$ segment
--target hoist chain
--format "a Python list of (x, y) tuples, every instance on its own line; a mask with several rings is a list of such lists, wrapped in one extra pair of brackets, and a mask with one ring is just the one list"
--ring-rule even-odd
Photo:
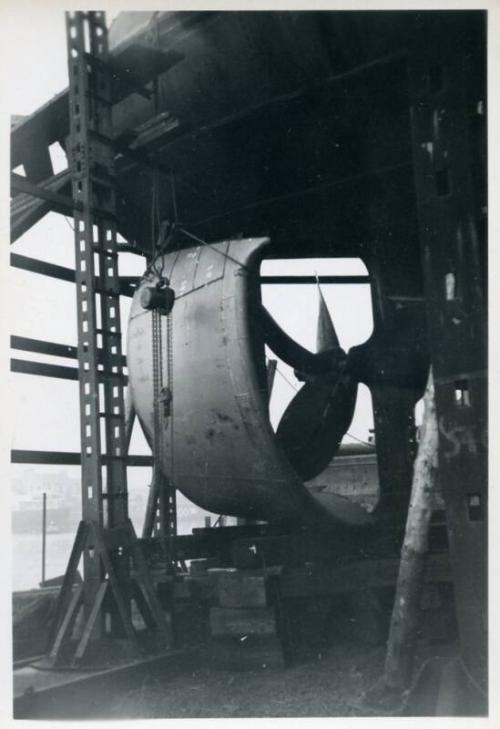
[(169, 473), (166, 481), (167, 503), (167, 513), (169, 545), (169, 553), (172, 559), (175, 557), (175, 538), (177, 531), (176, 490), (174, 476), (174, 420), (173, 397), (173, 330), (172, 311), (166, 316), (167, 340), (167, 388), (169, 400), (169, 426), (170, 430), (169, 445)]
[[(153, 443), (154, 463), (152, 487), (155, 495), (155, 511), (153, 525), (153, 535), (159, 539), (169, 567), (175, 564), (175, 540), (177, 528), (176, 517), (176, 498), (173, 473), (173, 417), (172, 402), (173, 380), (172, 327), (172, 313), (166, 315), (158, 308), (154, 308), (151, 313), (153, 372)], [(168, 454), (166, 450), (166, 442), (167, 438), (169, 443)], [(166, 362), (164, 355), (166, 351)]]

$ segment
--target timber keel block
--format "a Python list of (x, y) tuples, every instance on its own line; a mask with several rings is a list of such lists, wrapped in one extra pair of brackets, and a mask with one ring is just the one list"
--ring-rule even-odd
[(216, 669), (239, 671), (258, 671), (285, 667), (285, 660), (282, 642), (278, 633), (274, 607), (240, 608), (219, 607), (215, 606), (210, 609), (210, 626), (211, 638), (209, 644), (211, 664)]
[(275, 614), (273, 608), (244, 608), (212, 607), (210, 610), (210, 630), (213, 638), (226, 636), (241, 639), (246, 639), (249, 635), (268, 636), (276, 635)]
[(227, 569), (209, 569), (208, 573), (213, 585), (215, 601), (218, 606), (229, 608), (263, 608), (269, 606), (272, 601), (268, 575), (262, 571), (240, 570), (229, 568)]
[(210, 648), (210, 658), (214, 667), (232, 670), (263, 670), (271, 668), (281, 668), (285, 665), (282, 642), (279, 632), (273, 595), (274, 575), (276, 570), (241, 570), (233, 568), (208, 569), (209, 579), (212, 586), (212, 604), (209, 610)]

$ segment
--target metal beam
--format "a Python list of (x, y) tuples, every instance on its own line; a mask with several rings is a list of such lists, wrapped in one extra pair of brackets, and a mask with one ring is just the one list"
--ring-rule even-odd
[[(42, 180), (38, 180), (26, 173), (26, 176), (16, 174), (14, 178), (15, 184), (14, 188), (16, 188), (19, 181), (24, 180), (31, 184), (34, 184), (50, 192), (58, 193), (67, 196), (60, 191), (67, 189), (70, 190), (70, 175), (69, 170), (65, 169)], [(22, 193), (16, 189), (11, 189), (12, 198), (11, 203), (11, 213), (18, 212), (27, 205), (27, 200), (33, 197), (28, 193)]]
[(81, 203), (74, 200), (70, 197), (45, 188), (38, 184), (34, 184), (24, 177), (15, 173), (11, 173), (11, 192), (24, 193), (49, 202), (53, 211), (66, 215), (73, 216), (74, 210), (83, 208)]
[[(10, 253), (10, 265), (16, 268), (36, 273), (50, 277), (74, 283), (75, 281), (75, 271), (72, 269), (25, 256), (18, 254)], [(134, 296), (134, 289), (133, 284), (140, 279), (137, 277), (127, 277), (119, 277), (120, 295), (130, 297)], [(124, 252), (129, 252), (132, 247), (128, 246)]]
[[(11, 463), (15, 464), (44, 465), (73, 465), (77, 466), (81, 464), (81, 454), (77, 452), (28, 450), (18, 449), (11, 449)], [(136, 455), (132, 454), (127, 456), (127, 465), (135, 467), (150, 467), (154, 464), (152, 456), (144, 455)], [(106, 456), (103, 456), (103, 463), (106, 463)]]
[[(50, 203), (25, 193), (16, 193), (14, 197), (14, 190), (12, 190), (13, 196), (10, 203), (11, 231), (11, 243), (15, 242), (21, 235), (34, 225), (50, 211)], [(55, 175), (44, 181), (39, 183), (41, 187), (53, 192), (65, 195), (70, 191), (70, 179), (69, 172), (66, 170)], [(32, 182), (38, 182), (38, 180), (27, 175)]]
[[(62, 365), (55, 365), (33, 361), (11, 358), (10, 363), (10, 368), (11, 372), (62, 379), (73, 380), (79, 380), (79, 369), (75, 367), (70, 367)], [(99, 377), (102, 382), (105, 378), (107, 381), (114, 380), (123, 384), (127, 384), (128, 378), (124, 375), (115, 373), (111, 374), (104, 371), (99, 371)]]
[(77, 359), (77, 351), (76, 347), (72, 346), (23, 337), (12, 335), (10, 338), (10, 347), (13, 349), (68, 358)]
[(135, 245), (128, 243), (117, 243), (116, 249), (118, 253), (130, 253), (144, 257), (148, 254), (142, 249)]
[(72, 380), (78, 380), (78, 368), (58, 365), (54, 365), (43, 363), (12, 358), (10, 359), (10, 368), (11, 372), (49, 377), (54, 378)]
[(10, 253), (10, 265), (17, 268), (62, 280), (75, 283), (75, 273), (73, 269), (57, 265), (22, 255)]
[[(183, 59), (183, 55), (172, 46), (166, 51), (151, 47), (145, 33), (139, 42), (136, 38), (122, 44), (109, 55), (115, 80), (112, 91), (112, 103), (116, 104), (138, 88), (142, 88), (154, 78), (156, 74), (164, 72)], [(23, 164), (26, 154), (30, 155), (34, 146), (48, 146), (55, 141), (64, 140), (69, 131), (69, 89), (65, 89), (14, 127), (11, 132), (11, 169)], [(184, 14), (198, 16), (202, 19), (209, 14), (205, 12), (188, 13)], [(172, 35), (184, 32), (185, 20)], [(132, 86), (122, 81), (128, 78), (133, 82)], [(140, 56), (141, 62), (137, 63)]]
[(120, 276), (119, 280), (121, 289), (125, 290), (126, 287), (131, 287), (135, 289), (141, 279), (141, 276)]
[[(77, 359), (77, 348), (74, 346), (40, 340), (12, 335), (10, 339), (10, 347), (17, 350), (68, 358), (73, 359)], [(122, 354), (122, 365), (126, 367), (126, 357)], [(102, 355), (98, 349), (98, 358), (102, 360)]]
[[(23, 193), (46, 201), (50, 203), (50, 208), (55, 212), (65, 215), (74, 216), (75, 211), (83, 212), (83, 206), (82, 202), (73, 198), (58, 193), (31, 182), (24, 177), (15, 173), (11, 173), (11, 192)], [(101, 218), (116, 220), (116, 214), (104, 208), (92, 206), (90, 211)]]
[(303, 284), (315, 284), (318, 282), (322, 284), (371, 284), (371, 278), (367, 275), (323, 275), (318, 277), (305, 275), (264, 275), (260, 277), (261, 285)]

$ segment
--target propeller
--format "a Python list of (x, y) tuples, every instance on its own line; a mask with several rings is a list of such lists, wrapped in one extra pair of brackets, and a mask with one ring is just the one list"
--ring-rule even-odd
[(295, 369), (295, 375), (305, 383), (288, 405), (278, 426), (276, 437), (283, 451), (300, 477), (307, 482), (322, 472), (335, 455), (352, 421), (356, 402), (358, 383), (362, 382), (371, 388), (386, 385), (410, 390), (415, 403), (424, 392), (429, 363), (425, 331), (425, 320), (417, 309), (401, 309), (391, 322), (378, 327), (365, 343), (351, 348), (347, 354), (341, 347), (318, 281), (318, 312), (316, 353), (312, 353), (290, 338), (274, 320), (262, 304), (257, 312), (264, 340), (277, 356)]
[(310, 480), (323, 471), (336, 453), (344, 436), (352, 421), (357, 395), (357, 383), (345, 370), (346, 354), (340, 346), (336, 331), (318, 281), (318, 295), (319, 301), (316, 344), (317, 354), (327, 355), (331, 365), (326, 372), (309, 375), (298, 372), (299, 377), (306, 382), (289, 404), (282, 417), (276, 433), (277, 441), (295, 470), (304, 481)]

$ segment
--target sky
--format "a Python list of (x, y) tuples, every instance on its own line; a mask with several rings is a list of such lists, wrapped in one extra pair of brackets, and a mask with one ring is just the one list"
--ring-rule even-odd
[[(11, 114), (29, 114), (67, 86), (64, 14), (47, 7), (33, 6), (30, 22), (22, 22), (21, 11), (7, 14), (7, 32), (15, 33), (15, 58), (10, 57), (10, 71), (3, 84), (3, 103)], [(56, 380), (12, 373), (9, 384), (17, 406), (12, 411), (11, 448), (79, 451), (78, 387), (76, 382)], [(70, 283), (54, 280), (12, 268), (9, 277), (9, 300), (26, 302), (9, 312), (11, 334), (68, 344), (76, 344), (76, 307), (74, 286)], [(275, 318), (290, 335), (303, 345), (314, 350), (318, 299), (316, 286), (263, 286), (263, 301)], [(327, 286), (322, 289), (344, 350), (365, 341), (372, 331), (372, 316), (369, 286)], [(13, 252), (70, 267), (74, 267), (73, 234), (70, 220), (52, 212), (20, 238), (12, 247)], [(313, 261), (263, 262), (262, 273), (336, 274), (362, 274), (367, 272), (360, 260), (317, 260)], [(271, 422), (276, 426), (287, 404), (300, 386), (289, 367), (280, 362), (271, 402)], [(366, 441), (373, 426), (370, 395), (366, 387), (360, 386), (357, 408), (346, 442), (351, 442), (357, 438)], [(120, 257), (120, 273), (128, 275), (142, 274), (143, 262), (140, 257), (128, 254)], [(148, 448), (140, 429), (135, 427), (130, 452), (147, 454)], [(68, 365), (67, 360), (13, 352), (13, 356)], [(56, 145), (52, 152), (56, 171), (66, 166), (65, 153)], [(121, 315), (125, 332), (130, 299), (121, 298)]]

